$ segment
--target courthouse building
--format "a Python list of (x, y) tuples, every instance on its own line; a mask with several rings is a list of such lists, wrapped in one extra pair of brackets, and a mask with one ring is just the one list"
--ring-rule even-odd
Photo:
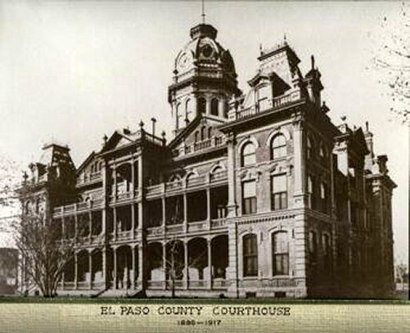
[(176, 296), (233, 297), (388, 297), (393, 287), (392, 191), (396, 186), (389, 176), (386, 155), (374, 155), (373, 136), (367, 123), (364, 128), (349, 126), (344, 120), (336, 126), (328, 116), (329, 109), (321, 99), (321, 75), (312, 56), (310, 70), (304, 75), (299, 68), (300, 58), (286, 41), (260, 51), (257, 73), (250, 79), (245, 93), (239, 89), (234, 61), (231, 53), (217, 42), (217, 30), (209, 24), (199, 24), (191, 29), (189, 43), (176, 55), (168, 98), (173, 119), (172, 139), (155, 132), (155, 118), (151, 124), (130, 124), (129, 128), (117, 130), (109, 137), (104, 136), (101, 150), (98, 146), (78, 168), (74, 166), (67, 147), (55, 144), (45, 145), (41, 160), (30, 165), (31, 173), (24, 181), (26, 191), (22, 198), (24, 214), (41, 214), (54, 223), (64, 237), (75, 237), (79, 240), (76, 255), (67, 265), (57, 293), (102, 296), (170, 296), (174, 290)]

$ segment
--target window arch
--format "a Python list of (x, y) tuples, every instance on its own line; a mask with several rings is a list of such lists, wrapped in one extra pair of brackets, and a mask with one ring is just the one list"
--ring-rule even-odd
[(257, 242), (257, 238), (256, 234), (248, 234), (243, 237), (243, 276), (258, 276), (258, 255)]
[(244, 168), (244, 166), (249, 166), (255, 164), (256, 162), (255, 145), (251, 142), (249, 142), (245, 144), (242, 149), (241, 160), (241, 164)]
[(288, 233), (285, 231), (279, 231), (272, 234), (272, 257), (273, 261), (272, 263), (273, 271), (273, 275), (289, 275), (289, 250)]
[(287, 155), (286, 140), (285, 136), (282, 134), (278, 134), (273, 138), (271, 148), (271, 158), (274, 159), (286, 156)]
[(211, 115), (218, 116), (219, 114), (219, 102), (217, 98), (213, 98), (211, 101)]
[(198, 114), (199, 114), (203, 113), (202, 114), (206, 113), (206, 99), (203, 97), (199, 97), (198, 100)]

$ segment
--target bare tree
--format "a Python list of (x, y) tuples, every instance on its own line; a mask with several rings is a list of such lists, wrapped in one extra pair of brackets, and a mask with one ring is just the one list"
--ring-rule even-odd
[(410, 125), (410, 28), (409, 5), (403, 2), (400, 7), (399, 11), (388, 16), (383, 17), (378, 28), (372, 37), (375, 47), (372, 62), (372, 68), (376, 70), (379, 75), (379, 82), (385, 89), (385, 94), (390, 100), (390, 110), (403, 124)]
[[(84, 237), (84, 230), (86, 230), (86, 224), (79, 224), (74, 230), (63, 235), (61, 225), (49, 218), (39, 215), (23, 215), (21, 219), (17, 219), (13, 222), (12, 226), (15, 244), (20, 254), (20, 268), (23, 275), (25, 275), (25, 280), (41, 290), (41, 294), (45, 297), (54, 297), (63, 273), (69, 263), (73, 261), (76, 250), (82, 246), (86, 241), (86, 237)], [(101, 239), (96, 242), (101, 245), (104, 237), (101, 234)]]

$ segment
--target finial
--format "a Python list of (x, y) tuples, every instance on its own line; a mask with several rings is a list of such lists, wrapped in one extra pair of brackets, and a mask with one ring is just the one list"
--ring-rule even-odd
[(369, 130), (369, 122), (367, 121), (365, 122), (366, 132), (370, 131)]
[(163, 130), (161, 134), (163, 143), (165, 146), (166, 142), (166, 132)]
[(157, 119), (153, 117), (151, 118), (152, 124), (152, 135), (155, 136), (155, 124), (157, 120), (155, 120)]
[(108, 138), (106, 134), (104, 134), (103, 138), (104, 146), (107, 142)]
[(202, 23), (205, 24), (205, 15), (206, 17), (205, 12), (205, 7), (204, 0), (202, 0), (202, 15), (201, 13), (202, 19)]
[(263, 48), (262, 47), (262, 43), (260, 43), (259, 46), (260, 54), (264, 53), (262, 52)]
[(344, 114), (342, 117), (341, 115), (341, 119), (344, 123), (345, 122), (347, 118)]
[(286, 33), (284, 33), (284, 42), (286, 45), (287, 42)]
[(144, 122), (141, 120), (139, 124), (140, 128), (142, 129), (144, 125)]
[(311, 55), (311, 66), (312, 70), (314, 70), (315, 64), (315, 62), (314, 55)]

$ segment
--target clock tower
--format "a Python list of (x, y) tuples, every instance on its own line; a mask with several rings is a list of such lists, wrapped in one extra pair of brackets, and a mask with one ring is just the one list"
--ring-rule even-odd
[(191, 39), (188, 43), (178, 54), (175, 60), (173, 82), (169, 87), (168, 94), (168, 100), (171, 105), (174, 122), (175, 135), (177, 134), (199, 115), (202, 114), (220, 121), (227, 121), (228, 103), (231, 98), (241, 93), (237, 86), (237, 76), (233, 60), (229, 51), (224, 49), (216, 40), (217, 30), (212, 26), (208, 24), (199, 24), (191, 29), (190, 34)]

